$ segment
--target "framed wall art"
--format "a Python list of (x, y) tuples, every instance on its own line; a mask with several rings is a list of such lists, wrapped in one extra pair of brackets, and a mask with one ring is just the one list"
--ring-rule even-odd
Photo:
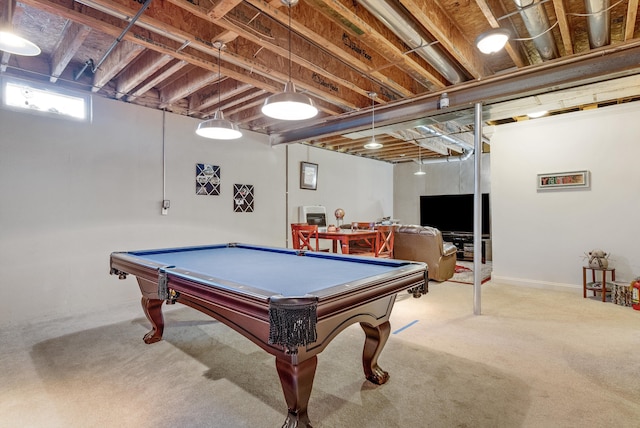
[(302, 161), (300, 164), (300, 188), (302, 189), (317, 190), (318, 165), (316, 164)]
[(234, 205), (234, 212), (248, 212), (250, 213), (254, 211), (254, 185), (238, 184), (234, 184)]
[(538, 190), (557, 189), (580, 188), (589, 188), (590, 182), (589, 171), (585, 170), (580, 171), (564, 172), (557, 173), (539, 174), (537, 176), (537, 186)]
[(198, 163), (196, 166), (196, 195), (212, 195), (216, 196), (220, 194), (221, 172), (220, 167), (215, 165)]

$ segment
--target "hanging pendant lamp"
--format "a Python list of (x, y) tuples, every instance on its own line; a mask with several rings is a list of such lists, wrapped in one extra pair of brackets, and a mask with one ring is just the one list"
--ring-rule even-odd
[(197, 127), (196, 134), (206, 138), (224, 140), (228, 140), (240, 138), (242, 134), (236, 124), (228, 120), (224, 119), (223, 113), (220, 109), (221, 101), (221, 84), (220, 57), (221, 50), (225, 47), (224, 43), (218, 41), (214, 43), (214, 47), (218, 48), (218, 107), (214, 114), (213, 118), (202, 122)]
[(291, 79), (291, 7), (297, 4), (299, 0), (281, 0), (282, 4), (288, 7), (289, 17), (289, 79), (284, 88), (283, 92), (272, 95), (266, 99), (261, 110), (263, 114), (274, 119), (285, 120), (302, 120), (311, 118), (317, 115), (318, 111), (312, 99), (302, 94), (296, 92), (294, 83)]
[(373, 92), (368, 93), (372, 100), (372, 137), (370, 141), (364, 145), (364, 149), (379, 149), (383, 147), (382, 143), (377, 142), (375, 138), (375, 98), (377, 97), (377, 93)]
[(12, 23), (13, 17), (13, 8), (15, 4), (15, 0), (7, 0), (4, 17), (4, 21), (0, 25), (0, 51), (12, 54), (26, 56), (38, 56), (41, 52), (40, 48), (32, 42), (18, 35), (14, 32)]
[(419, 176), (425, 175), (427, 173), (422, 170), (421, 150), (421, 146), (419, 146), (419, 170), (415, 172), (414, 171), (414, 175)]

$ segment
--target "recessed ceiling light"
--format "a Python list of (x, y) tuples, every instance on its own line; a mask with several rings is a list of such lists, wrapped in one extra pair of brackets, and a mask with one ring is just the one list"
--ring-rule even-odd
[(510, 33), (507, 29), (496, 28), (483, 33), (477, 37), (476, 42), (476, 46), (482, 53), (487, 54), (492, 54), (498, 52), (503, 49), (510, 37)]

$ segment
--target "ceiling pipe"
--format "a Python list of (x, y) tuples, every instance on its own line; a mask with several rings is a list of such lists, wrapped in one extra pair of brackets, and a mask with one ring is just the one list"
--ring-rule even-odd
[(403, 9), (394, 2), (389, 2), (377, 0), (357, 0), (360, 4), (390, 29), (417, 54), (424, 59), (435, 68), (450, 82), (454, 84), (460, 83), (467, 80), (466, 76), (445, 56), (437, 49), (430, 45), (435, 40), (429, 40), (413, 21), (407, 18)]
[(118, 38), (114, 41), (110, 47), (105, 53), (104, 55), (95, 66), (94, 72), (97, 70), (111, 53), (118, 43), (120, 43), (124, 37), (146, 9), (147, 9), (151, 2), (151, 0), (146, 0), (145, 2), (123, 31)]
[(592, 49), (604, 46), (610, 44), (610, 21), (609, 0), (585, 0), (585, 6), (588, 16), (587, 21), (589, 44)]
[(548, 17), (542, 4), (531, 8), (535, 0), (514, 0), (516, 7), (520, 10), (520, 14), (536, 48), (544, 60), (556, 59), (559, 55), (557, 47), (551, 31), (548, 31), (550, 27)]
[[(89, 59), (80, 70), (74, 77), (74, 80), (78, 80), (79, 78), (90, 65), (92, 73), (95, 73), (97, 70), (104, 62), (114, 49), (122, 40), (139, 18), (142, 14), (148, 7), (152, 0), (146, 0), (145, 2), (128, 24), (122, 32), (111, 45), (97, 64), (94, 64), (93, 60)], [(141, 2), (138, 0), (139, 4)]]
[(471, 157), (474, 153), (474, 149), (468, 150), (464, 149), (463, 154), (458, 156), (451, 156), (436, 158), (421, 159), (420, 163), (423, 165), (431, 164), (446, 163), (460, 162), (465, 161)]

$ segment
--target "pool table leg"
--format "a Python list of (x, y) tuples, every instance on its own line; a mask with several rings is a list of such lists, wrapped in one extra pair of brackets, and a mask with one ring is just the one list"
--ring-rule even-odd
[(276, 366), (288, 408), (288, 414), (282, 428), (312, 428), (307, 412), (307, 407), (312, 387), (317, 365), (317, 355), (294, 366), (290, 361), (276, 358)]
[(387, 321), (375, 327), (365, 323), (360, 324), (365, 333), (366, 337), (363, 352), (363, 366), (366, 379), (376, 384), (380, 385), (386, 383), (389, 378), (389, 374), (377, 365), (377, 360), (390, 334), (390, 323)]
[(162, 338), (164, 326), (164, 321), (162, 311), (163, 300), (153, 299), (143, 296), (141, 302), (145, 315), (152, 325), (152, 329), (144, 337), (144, 342), (148, 344), (154, 343), (160, 341)]

